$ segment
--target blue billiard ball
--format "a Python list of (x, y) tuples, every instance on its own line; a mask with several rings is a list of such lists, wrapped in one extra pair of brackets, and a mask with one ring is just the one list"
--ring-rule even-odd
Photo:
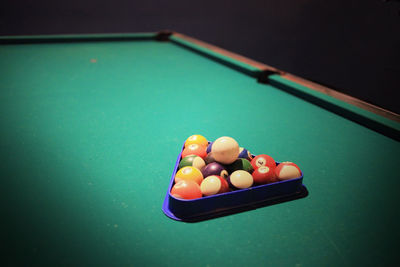
[(211, 150), (213, 142), (210, 142), (207, 147), (207, 148), (206, 152), (209, 153), (211, 152)]
[(240, 147), (239, 150), (239, 154), (238, 158), (243, 158), (248, 160), (251, 161), (253, 157), (252, 156), (250, 152), (251, 151), (249, 151), (246, 149), (242, 147)]

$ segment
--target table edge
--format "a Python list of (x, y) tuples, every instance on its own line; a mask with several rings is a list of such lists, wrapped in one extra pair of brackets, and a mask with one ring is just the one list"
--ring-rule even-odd
[[(278, 88), (319, 106), (341, 116), (398, 141), (400, 141), (400, 115), (394, 112), (385, 109), (319, 84), (299, 77), (271, 66), (261, 63), (238, 54), (196, 39), (178, 32), (172, 32), (170, 39), (174, 42), (179, 44), (199, 53), (207, 56), (215, 60), (223, 63), (251, 76), (256, 77), (259, 82), (264, 83), (272, 84)], [(289, 84), (296, 85), (289, 89)]]
[[(400, 115), (396, 113), (335, 90), (326, 86), (317, 83), (297, 76), (268, 65), (227, 50), (214, 45), (175, 31), (164, 30), (157, 32), (131, 33), (99, 34), (83, 34), (49, 35), (13, 36), (0, 36), (0, 45), (71, 42), (106, 41), (152, 40), (165, 41), (169, 41), (173, 43), (184, 47), (201, 54), (246, 74), (256, 78), (260, 83), (272, 83), (280, 89), (293, 94), (332, 112), (336, 113), (380, 133), (400, 141)], [(293, 90), (286, 90), (290, 82), (299, 85), (303, 88), (298, 91), (298, 86)], [(280, 79), (275, 78), (278, 75)]]
[(323, 85), (308, 80), (287, 72), (257, 61), (219, 47), (205, 42), (178, 32), (174, 32), (172, 35), (188, 41), (217, 53), (236, 60), (249, 65), (257, 69), (261, 72), (273, 72), (280, 75), (284, 78), (292, 81), (307, 87), (314, 90), (330, 96), (353, 105), (377, 114), (395, 121), (400, 122), (400, 115), (394, 112), (385, 109), (367, 102), (338, 91)]

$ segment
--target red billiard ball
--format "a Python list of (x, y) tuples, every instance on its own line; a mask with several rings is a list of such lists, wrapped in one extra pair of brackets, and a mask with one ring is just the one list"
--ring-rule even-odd
[(211, 176), (206, 177), (203, 181), (200, 186), (201, 191), (204, 196), (208, 196), (226, 192), (230, 191), (229, 190), (229, 186), (226, 180), (223, 178), (219, 176), (215, 175), (211, 175)]
[(282, 162), (276, 167), (275, 172), (277, 179), (282, 180), (286, 180), (300, 177), (301, 175), (301, 171), (299, 167), (294, 163), (290, 162)]
[(275, 175), (274, 169), (271, 168), (266, 166), (262, 166), (258, 168), (252, 173), (252, 174), (254, 181), (257, 184), (264, 184), (271, 183), (279, 181), (278, 180)]
[(171, 195), (177, 198), (184, 199), (195, 199), (200, 198), (202, 197), (202, 193), (200, 187), (196, 182), (188, 180), (182, 180), (175, 184), (171, 190)]
[(275, 169), (276, 165), (275, 161), (271, 156), (264, 154), (262, 154), (255, 157), (251, 160), (251, 163), (254, 169), (255, 170), (260, 167), (262, 166), (266, 166), (270, 168)]
[(206, 148), (207, 147), (196, 144), (191, 144), (184, 148), (183, 152), (182, 153), (182, 158), (183, 158), (189, 155), (196, 155), (204, 159), (207, 155)]

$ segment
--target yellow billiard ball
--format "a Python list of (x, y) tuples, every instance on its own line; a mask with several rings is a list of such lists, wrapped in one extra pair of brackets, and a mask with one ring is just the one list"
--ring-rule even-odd
[(175, 183), (179, 183), (178, 182), (183, 180), (188, 181), (193, 181), (200, 185), (203, 180), (203, 176), (201, 172), (201, 171), (194, 167), (190, 166), (187, 166), (182, 168), (176, 173), (175, 178)]
[(197, 145), (206, 147), (208, 146), (208, 142), (206, 138), (204, 136), (200, 135), (191, 135), (185, 142), (185, 147), (187, 147), (192, 144), (197, 144)]

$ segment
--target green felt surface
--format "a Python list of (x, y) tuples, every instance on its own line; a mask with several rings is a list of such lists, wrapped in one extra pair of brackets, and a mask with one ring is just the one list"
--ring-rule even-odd
[(260, 71), (259, 69), (246, 63), (240, 61), (236, 59), (228, 57), (227, 55), (224, 55), (195, 43), (193, 43), (178, 36), (171, 35), (170, 40), (176, 43), (188, 48), (193, 49), (199, 53), (201, 53), (210, 57), (224, 62), (230, 65), (234, 65), (237, 68), (251, 75), (256, 76)]
[[(259, 266), (272, 265), (299, 266), (388, 265), (398, 260), (397, 243), (399, 239), (399, 201), (400, 143), (271, 86), (257, 83), (255, 79), (169, 42), (144, 41), (21, 45), (0, 45), (0, 176), (2, 225), (1, 234), (7, 257), (2, 260), (15, 264), (42, 265), (223, 266)], [(254, 154), (267, 153), (279, 161), (294, 161), (301, 167), (309, 194), (306, 198), (197, 223), (184, 223), (171, 220), (162, 213), (161, 208), (176, 158), (185, 138), (198, 132), (211, 140), (224, 135), (231, 136)]]

